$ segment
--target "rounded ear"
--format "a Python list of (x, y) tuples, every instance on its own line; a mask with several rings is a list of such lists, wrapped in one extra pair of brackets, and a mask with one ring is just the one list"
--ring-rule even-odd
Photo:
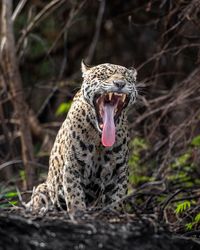
[(135, 80), (136, 80), (137, 74), (137, 73), (136, 69), (132, 66), (129, 70), (131, 71)]
[(91, 66), (87, 65), (83, 59), (82, 58), (81, 65), (82, 72), (84, 75), (85, 72), (91, 68)]

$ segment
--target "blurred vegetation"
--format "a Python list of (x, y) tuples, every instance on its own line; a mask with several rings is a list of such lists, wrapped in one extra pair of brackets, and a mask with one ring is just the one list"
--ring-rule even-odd
[[(45, 14), (40, 13), (54, 1), (31, 0), (27, 2), (14, 20), (14, 28), (17, 54), (26, 102), (37, 118), (45, 137), (40, 136), (32, 130), (37, 182), (44, 180), (48, 169), (48, 156), (57, 131), (69, 109), (74, 95), (81, 85), (80, 63), (83, 58), (91, 65), (107, 62), (123, 65), (128, 67), (135, 66), (138, 71), (138, 90), (140, 95), (137, 104), (129, 111), (130, 131), (131, 138), (130, 147), (131, 152), (129, 161), (130, 171), (130, 177), (129, 194), (139, 191), (134, 200), (134, 206), (142, 211), (162, 211), (166, 223), (180, 231), (198, 229), (200, 221), (200, 179), (200, 121), (200, 83), (200, 33), (199, 29), (200, 5), (198, 0), (171, 1), (142, 0), (120, 1), (94, 1), (90, 0), (60, 1), (59, 5)], [(0, 124), (0, 207), (16, 205), (17, 199), (16, 186), (22, 189), (25, 178), (24, 167), (22, 163), (18, 127), (8, 89), (4, 85), (1, 75), (0, 82), (0, 103), (2, 110), (1, 118), (4, 122), (4, 126)], [(15, 10), (21, 1), (15, 0), (14, 5)]]

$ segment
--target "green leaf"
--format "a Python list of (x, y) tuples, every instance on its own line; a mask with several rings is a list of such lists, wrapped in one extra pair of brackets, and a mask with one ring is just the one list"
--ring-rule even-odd
[(179, 166), (181, 166), (187, 163), (188, 160), (191, 156), (192, 155), (188, 152), (184, 154), (177, 159), (177, 162)]
[(61, 103), (57, 109), (56, 112), (56, 116), (59, 116), (64, 114), (68, 112), (71, 106), (72, 102), (73, 101), (70, 101), (66, 103)]
[(188, 223), (186, 224), (185, 225), (187, 231), (188, 229), (188, 231), (192, 230), (194, 224), (192, 223)]
[(195, 146), (200, 147), (200, 135), (199, 135), (195, 137), (194, 137), (191, 143), (192, 146)]
[(9, 201), (9, 204), (13, 205), (17, 205), (18, 203), (18, 201)]
[(186, 152), (186, 153), (178, 157), (175, 161), (171, 166), (176, 169), (177, 167), (184, 166), (186, 165), (191, 156), (191, 152)]
[(187, 229), (188, 231), (193, 229), (193, 227), (197, 225), (200, 221), (200, 213), (196, 214), (196, 215), (193, 222), (192, 222), (185, 224), (186, 231)]
[(19, 173), (20, 176), (23, 181), (25, 181), (25, 171), (24, 170), (20, 170)]
[(17, 192), (9, 192), (5, 194), (5, 197), (8, 198), (12, 198), (18, 196)]
[(200, 221), (200, 213), (198, 213), (195, 217), (194, 221), (195, 219), (195, 223), (199, 223)]
[(155, 180), (154, 177), (147, 176), (136, 174), (132, 173), (134, 174), (130, 174), (129, 177), (129, 182), (132, 184), (136, 185), (147, 182), (153, 181)]
[(148, 148), (148, 145), (146, 141), (145, 140), (145, 139), (139, 137), (135, 137), (130, 143), (131, 147), (134, 147), (134, 149), (136, 148), (137, 150), (146, 149)]
[(175, 210), (175, 213), (178, 214), (182, 213), (191, 207), (191, 202), (187, 200), (186, 200), (183, 202), (178, 204)]

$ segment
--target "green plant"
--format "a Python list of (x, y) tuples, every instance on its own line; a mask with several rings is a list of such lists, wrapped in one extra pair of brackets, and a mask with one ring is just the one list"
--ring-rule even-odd
[(25, 179), (25, 170), (20, 170), (19, 173), (19, 175), (22, 181), (25, 181), (26, 177)]
[(193, 146), (200, 147), (200, 135), (197, 136), (192, 139), (191, 145)]
[(1, 203), (0, 204), (0, 208), (5, 208), (15, 205), (19, 204), (18, 203), (18, 193), (15, 191), (8, 191), (8, 192), (0, 194), (0, 199)]
[(178, 204), (177, 205), (175, 211), (176, 214), (178, 214), (182, 213), (188, 209), (190, 209), (191, 205), (191, 201), (187, 200), (186, 200)]
[(146, 166), (142, 166), (140, 163), (142, 156), (142, 152), (143, 152), (149, 148), (149, 145), (143, 138), (137, 137), (130, 142), (130, 147), (132, 150), (132, 152), (129, 159), (129, 170), (130, 168), (129, 182), (134, 185), (137, 185), (141, 183), (142, 183), (153, 180), (152, 179), (152, 177), (149, 177), (146, 173)]
[(191, 230), (200, 223), (200, 213), (197, 213), (195, 216), (193, 221), (186, 224), (185, 225), (186, 230), (190, 231)]
[(182, 154), (175, 158), (175, 160), (170, 164), (168, 169), (168, 173), (166, 177), (170, 184), (174, 185), (174, 184), (182, 187), (183, 188), (193, 187), (199, 183), (199, 178), (196, 178), (196, 172), (197, 167), (195, 163), (191, 160), (193, 160), (192, 155), (192, 148), (189, 147), (186, 152)]
[(193, 223), (191, 222), (186, 224), (185, 223), (185, 227), (187, 231), (188, 231), (192, 230), (193, 226)]
[(68, 112), (71, 106), (72, 102), (73, 101), (69, 101), (67, 102), (61, 103), (58, 107), (56, 111), (56, 116), (59, 116), (64, 114)]
[(6, 199), (7, 198), (11, 198), (16, 197), (18, 196), (17, 192), (13, 191), (9, 192), (4, 195)]
[(176, 169), (180, 167), (181, 166), (186, 165), (188, 161), (191, 156), (191, 152), (190, 151), (183, 154), (176, 158), (175, 162), (172, 164), (172, 168)]

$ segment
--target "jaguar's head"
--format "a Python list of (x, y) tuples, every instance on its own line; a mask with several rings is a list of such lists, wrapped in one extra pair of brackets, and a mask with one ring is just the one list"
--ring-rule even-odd
[(106, 63), (91, 67), (82, 62), (82, 69), (83, 77), (82, 92), (85, 99), (90, 105), (94, 108), (96, 116), (96, 126), (98, 130), (102, 133), (102, 145), (109, 147), (113, 145), (115, 141), (115, 125), (117, 120), (120, 116), (122, 111), (128, 107), (136, 101), (137, 91), (135, 84), (136, 78), (137, 73), (135, 69), (128, 69), (122, 66)]

